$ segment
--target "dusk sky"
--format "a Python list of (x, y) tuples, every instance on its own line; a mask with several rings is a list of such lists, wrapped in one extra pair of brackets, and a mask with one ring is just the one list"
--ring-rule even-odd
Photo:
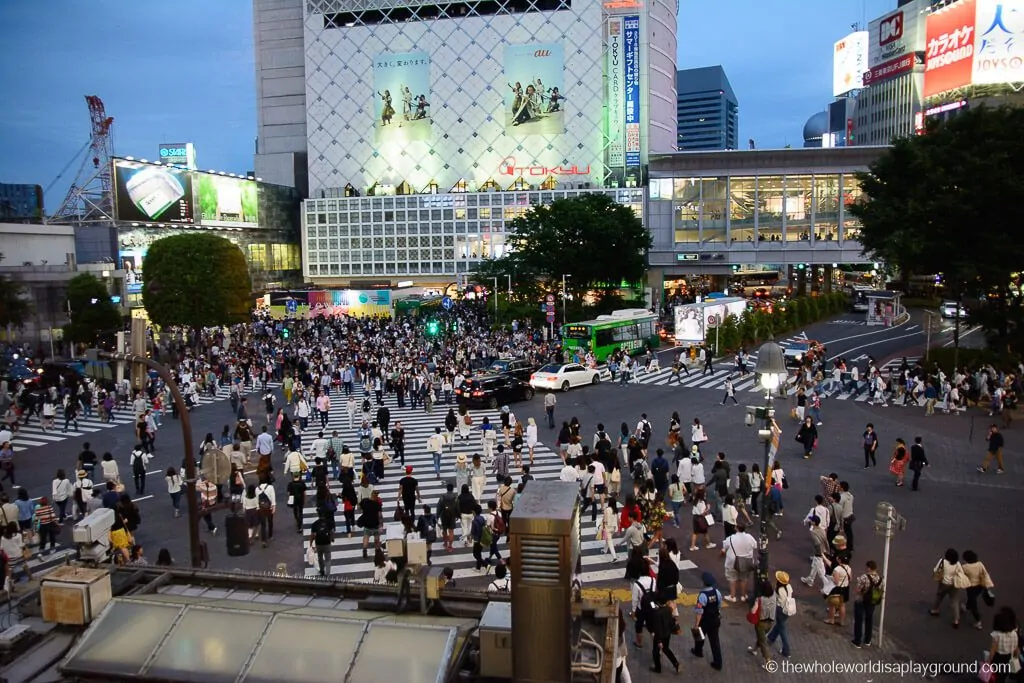
[[(161, 142), (195, 142), (199, 167), (241, 173), (252, 169), (256, 123), (251, 0), (179, 0), (170, 3), (111, 0), (52, 0), (44, 11), (39, 4), (22, 0), (1, 0), (0, 9), (0, 57), (5, 66), (0, 121), (0, 181), (52, 186), (45, 199), (48, 213), (56, 210), (78, 170), (78, 161), (54, 181), (89, 137), (89, 121), (84, 95), (100, 95), (114, 123), (115, 153), (153, 159)], [(896, 0), (826, 0), (680, 0), (678, 67), (682, 68), (722, 64), (740, 101), (740, 146), (752, 137), (760, 148), (802, 145), (802, 123), (831, 100), (832, 46), (857, 22), (864, 24), (896, 6)]]

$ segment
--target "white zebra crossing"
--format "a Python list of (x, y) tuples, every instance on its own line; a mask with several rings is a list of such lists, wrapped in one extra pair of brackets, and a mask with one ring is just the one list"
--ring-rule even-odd
[[(76, 422), (69, 423), (67, 432), (63, 431), (64, 419), (60, 411), (54, 420), (55, 429), (43, 429), (39, 417), (34, 415), (29, 425), (21, 425), (14, 435), (12, 443), (15, 452), (21, 452), (33, 447), (50, 446), (65, 440), (85, 436), (105, 429), (126, 425), (134, 425), (135, 420), (131, 407), (114, 410), (111, 422), (102, 421), (95, 410), (90, 417), (80, 413)], [(223, 401), (230, 396), (230, 388), (217, 386), (217, 396), (201, 394), (198, 399), (197, 407)], [(279, 388), (281, 383), (270, 382), (268, 388)], [(165, 418), (169, 418), (171, 414), (170, 407), (165, 407)], [(151, 403), (147, 398), (147, 407), (151, 407)]]
[[(449, 405), (438, 403), (431, 414), (422, 409), (398, 408), (394, 397), (384, 397), (391, 414), (391, 425), (400, 420), (405, 430), (406, 464), (413, 467), (422, 499), (435, 513), (437, 501), (446, 490), (446, 482), (454, 479), (454, 463), (460, 453), (471, 459), (472, 455), (482, 453), (479, 431), (475, 429), (468, 442), (457, 439), (443, 454), (441, 479), (435, 478), (432, 456), (424, 450), (427, 439), (444, 421)], [(347, 537), (341, 510), (336, 513), (337, 533), (332, 543), (330, 574), (347, 580), (372, 581), (374, 572), (373, 557), (363, 558), (361, 529), (355, 527), (351, 538)], [(587, 584), (624, 577), (626, 553), (624, 548), (617, 546), (618, 561), (614, 564), (604, 551), (604, 541), (597, 538), (597, 526), (588, 510), (581, 515), (583, 581)], [(440, 541), (433, 545), (432, 560), (434, 564), (453, 568), (455, 579), (483, 575), (476, 570), (471, 548), (462, 544), (462, 530), (457, 528), (453, 552), (445, 552)], [(404, 473), (399, 462), (395, 461), (387, 469), (385, 480), (375, 488), (380, 492), (385, 523), (392, 521), (399, 496), (398, 481)], [(556, 480), (563, 465), (560, 456), (543, 443), (537, 443), (531, 473), (537, 480)], [(354, 430), (348, 428), (348, 416), (332, 410), (325, 436), (335, 429), (347, 442), (355, 443)], [(304, 539), (308, 539), (310, 525), (317, 519), (315, 499), (311, 492), (307, 496), (303, 516)], [(485, 410), (470, 410), (476, 426), (487, 416), (493, 424), (500, 425), (500, 412)], [(496, 478), (489, 473), (480, 504), (493, 499), (498, 487)], [(311, 426), (302, 448), (309, 458), (312, 453), (310, 434), (319, 430)], [(518, 484), (519, 477), (510, 454), (510, 474)], [(332, 478), (330, 485), (333, 493), (340, 494), (341, 485)], [(688, 560), (680, 563), (680, 569), (694, 569), (697, 565)], [(305, 575), (317, 575), (318, 568), (307, 564)], [(507, 555), (507, 542), (499, 544), (503, 556)], [(543, 429), (540, 439), (555, 439)], [(528, 462), (528, 452), (524, 449), (524, 462)], [(602, 517), (598, 510), (598, 524)], [(357, 396), (362, 391), (357, 385)]]

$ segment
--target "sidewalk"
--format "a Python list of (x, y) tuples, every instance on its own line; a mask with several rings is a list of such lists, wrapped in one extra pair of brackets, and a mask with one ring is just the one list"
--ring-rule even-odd
[[(681, 663), (679, 677), (674, 675), (671, 665), (663, 658), (663, 674), (652, 673), (651, 635), (645, 632), (642, 651), (633, 645), (633, 621), (627, 617), (626, 623), (629, 646), (628, 668), (634, 683), (650, 683), (684, 678), (688, 681), (715, 681), (764, 680), (778, 677), (810, 683), (865, 682), (899, 681), (902, 677), (893, 667), (912, 665), (911, 656), (887, 638), (883, 649), (873, 648), (856, 649), (852, 644), (853, 609), (850, 603), (845, 627), (839, 628), (824, 624), (825, 608), (824, 601), (814, 604), (798, 597), (798, 613), (787, 622), (793, 655), (788, 659), (775, 655), (776, 671), (767, 670), (760, 655), (752, 656), (746, 649), (756, 642), (753, 628), (745, 619), (745, 605), (724, 603), (720, 633), (724, 666), (722, 672), (710, 668), (710, 648), (705, 644), (703, 659), (695, 658), (690, 651), (693, 641), (689, 630), (693, 623), (696, 588), (688, 586), (679, 606), (681, 635), (672, 637), (671, 648)], [(921, 679), (924, 672), (919, 670), (904, 677)], [(879, 667), (878, 663), (890, 666), (890, 673)], [(624, 611), (629, 609), (628, 602), (623, 605)], [(777, 640), (776, 654), (781, 645)]]

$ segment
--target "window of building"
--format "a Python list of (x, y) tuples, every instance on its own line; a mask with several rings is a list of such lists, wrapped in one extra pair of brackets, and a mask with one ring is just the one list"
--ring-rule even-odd
[(728, 206), (728, 178), (701, 178), (701, 216), (702, 228), (701, 241), (705, 244), (725, 244)]
[(757, 201), (758, 211), (757, 219), (758, 237), (761, 241), (769, 242), (782, 241), (783, 214), (785, 201), (783, 176), (759, 176), (758, 181), (758, 197)]
[(751, 243), (755, 241), (756, 189), (756, 177), (731, 177), (730, 182), (730, 207), (729, 211), (730, 219), (730, 243), (743, 242)]
[(838, 236), (839, 178), (839, 174), (829, 174), (827, 175), (815, 175), (814, 180), (814, 196), (815, 200), (814, 215), (814, 228), (815, 234), (825, 241), (835, 241)]
[(675, 179), (674, 208), (673, 207), (675, 243), (699, 243), (700, 207), (700, 180), (696, 178), (688, 179)]
[(786, 241), (810, 241), (812, 234), (813, 182), (813, 177), (809, 175), (785, 176), (785, 201)]
[(851, 174), (843, 174), (841, 180), (842, 202), (842, 228), (840, 236), (840, 240), (859, 240), (861, 223), (847, 211), (849, 206), (857, 202), (862, 197), (862, 189), (859, 181)]

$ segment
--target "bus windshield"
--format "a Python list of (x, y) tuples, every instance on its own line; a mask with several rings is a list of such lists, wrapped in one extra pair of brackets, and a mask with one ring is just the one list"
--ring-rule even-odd
[(589, 325), (579, 324), (571, 324), (564, 327), (563, 337), (570, 339), (577, 339), (590, 340), (592, 332)]

